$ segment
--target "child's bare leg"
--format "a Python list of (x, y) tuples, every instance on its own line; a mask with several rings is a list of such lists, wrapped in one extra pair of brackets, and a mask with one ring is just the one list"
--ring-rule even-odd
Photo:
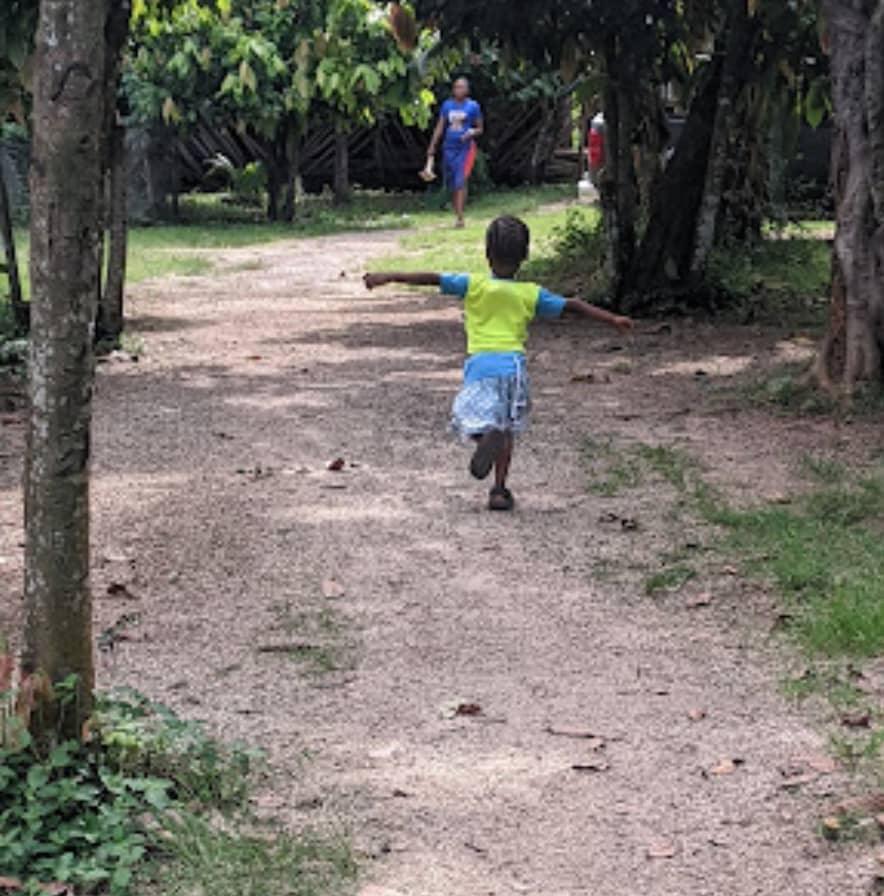
[(509, 472), (514, 446), (514, 438), (512, 432), (506, 432), (504, 438), (503, 445), (495, 463), (495, 486), (502, 489), (506, 487), (506, 480)]
[(506, 486), (506, 481), (511, 463), (514, 444), (514, 438), (511, 432), (504, 433), (503, 444), (495, 463), (495, 485), (491, 492), (489, 500), (489, 509), (496, 511), (509, 511), (513, 509), (514, 503), (513, 496)]

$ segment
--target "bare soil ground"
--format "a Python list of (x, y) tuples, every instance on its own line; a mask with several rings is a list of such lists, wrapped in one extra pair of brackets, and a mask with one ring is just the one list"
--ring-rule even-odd
[[(534, 429), (517, 450), (512, 483), (519, 505), (513, 516), (488, 514), (485, 490), (466, 475), (467, 453), (443, 435), (448, 407), (458, 383), (462, 342), (458, 309), (438, 296), (390, 291), (365, 294), (358, 278), (370, 258), (395, 248), (395, 234), (334, 237), (225, 252), (213, 277), (156, 281), (133, 289), (131, 329), (145, 342), (139, 362), (112, 359), (101, 367), (96, 398), (94, 491), (96, 624), (101, 631), (131, 613), (139, 619), (113, 651), (101, 655), (101, 684), (126, 683), (223, 733), (267, 748), (274, 772), (260, 805), (299, 826), (337, 825), (349, 831), (363, 858), (365, 894), (497, 896), (851, 896), (867, 892), (876, 857), (867, 846), (829, 846), (815, 832), (827, 802), (854, 786), (843, 772), (819, 767), (827, 748), (824, 721), (782, 697), (779, 683), (798, 659), (775, 628), (776, 600), (762, 585), (744, 579), (715, 551), (703, 560), (711, 604), (689, 607), (696, 588), (649, 598), (643, 584), (666, 550), (705, 547), (715, 537), (671, 510), (678, 497), (658, 481), (607, 499), (588, 492), (583, 439), (677, 445), (705, 463), (708, 478), (742, 501), (771, 498), (793, 489), (795, 460), (804, 451), (862, 452), (871, 435), (861, 425), (779, 418), (760, 410), (708, 400), (711, 385), (803, 348), (762, 331), (680, 322), (642, 327), (632, 347), (588, 326), (556, 322), (538, 326), (530, 352), (535, 402)], [(20, 459), (23, 428), (11, 412), (0, 429), (0, 623), (14, 628), (20, 602)], [(784, 776), (811, 769), (803, 786), (784, 790)]]

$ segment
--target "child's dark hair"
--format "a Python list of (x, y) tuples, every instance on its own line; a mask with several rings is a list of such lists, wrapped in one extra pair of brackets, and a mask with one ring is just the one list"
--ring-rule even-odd
[(511, 216), (502, 216), (497, 218), (489, 225), (486, 235), (486, 253), (490, 259), (515, 271), (528, 257), (530, 241), (530, 232), (528, 227), (521, 219)]

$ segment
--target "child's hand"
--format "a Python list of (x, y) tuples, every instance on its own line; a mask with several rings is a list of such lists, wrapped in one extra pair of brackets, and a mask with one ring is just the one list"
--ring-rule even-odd
[(612, 324), (619, 332), (625, 334), (631, 332), (634, 328), (634, 322), (629, 317), (623, 316), (613, 316)]
[(363, 280), (366, 288), (370, 290), (383, 286), (390, 282), (387, 275), (380, 273), (365, 273)]

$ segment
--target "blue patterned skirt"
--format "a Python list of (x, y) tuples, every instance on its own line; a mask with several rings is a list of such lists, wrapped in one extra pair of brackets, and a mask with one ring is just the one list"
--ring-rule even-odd
[(495, 429), (516, 434), (524, 432), (528, 425), (531, 405), (529, 380), (523, 366), (515, 374), (508, 376), (487, 377), (465, 384), (454, 400), (451, 416), (451, 429), (462, 438), (468, 438)]

